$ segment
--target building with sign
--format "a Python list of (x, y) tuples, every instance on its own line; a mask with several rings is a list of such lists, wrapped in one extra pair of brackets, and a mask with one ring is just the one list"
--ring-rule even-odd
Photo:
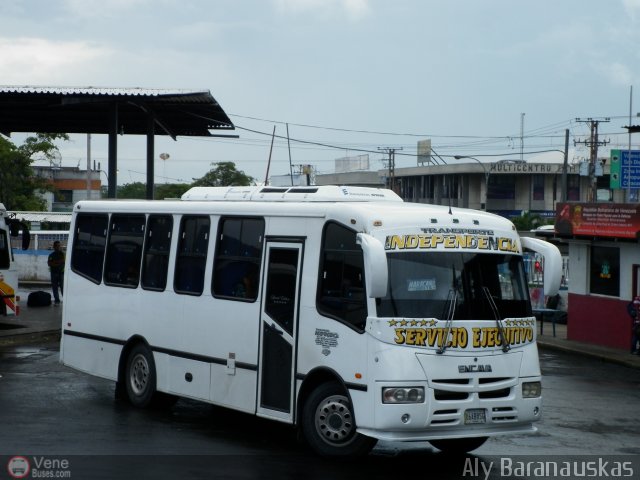
[(568, 322), (567, 335), (569, 339), (624, 349), (631, 349), (631, 320), (626, 307), (634, 296), (640, 293), (640, 205), (631, 203), (591, 203), (572, 202), (557, 204), (555, 236), (569, 246), (569, 268), (572, 273), (568, 297)]
[[(489, 211), (508, 217), (520, 216), (526, 210), (554, 221), (557, 203), (562, 200), (563, 184), (563, 165), (559, 163), (533, 163), (517, 161), (475, 162), (467, 160), (437, 165), (433, 164), (404, 168), (394, 168), (394, 189), (405, 201), (455, 206)], [(353, 172), (316, 175), (317, 185), (337, 184), (377, 186), (382, 187), (390, 185), (387, 169), (374, 172), (357, 172), (357, 178), (353, 178)], [(581, 171), (580, 164), (569, 164), (567, 170), (567, 199), (571, 201), (587, 201), (590, 189), (590, 179)], [(603, 161), (604, 167), (597, 178), (598, 198), (607, 201), (617, 200), (616, 194), (610, 187), (609, 162)]]
[(100, 171), (96, 170), (82, 170), (77, 167), (69, 167), (33, 166), (35, 175), (46, 179), (53, 187), (53, 191), (49, 192), (44, 192), (42, 195), (47, 203), (47, 211), (54, 212), (71, 212), (74, 204), (81, 200), (101, 198), (101, 188)]

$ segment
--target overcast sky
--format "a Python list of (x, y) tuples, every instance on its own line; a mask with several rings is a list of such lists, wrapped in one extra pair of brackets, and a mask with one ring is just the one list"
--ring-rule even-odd
[[(168, 161), (157, 160), (156, 172), (159, 182), (189, 181), (209, 171), (212, 162), (231, 161), (248, 174), (264, 181), (272, 130), (285, 137), (288, 122), (293, 164), (311, 164), (321, 173), (333, 173), (335, 158), (370, 152), (371, 169), (383, 168), (378, 147), (402, 148), (396, 166), (415, 166), (416, 141), (431, 138), (434, 150), (450, 163), (453, 155), (507, 154), (500, 158), (520, 159), (522, 124), (524, 152), (564, 149), (564, 129), (571, 129), (571, 142), (587, 138), (588, 126), (575, 119), (610, 117), (610, 122), (600, 124), (601, 138), (612, 142), (600, 151), (604, 156), (610, 147), (627, 148), (630, 105), (630, 86), (634, 86), (633, 123), (640, 104), (640, 0), (440, 0), (19, 0), (0, 2), (0, 85), (129, 87), (209, 90), (238, 128), (239, 140), (178, 137), (177, 141), (157, 136), (155, 153), (169, 153)], [(119, 184), (145, 180), (145, 138), (124, 136), (119, 143)], [(75, 136), (61, 147), (63, 166), (86, 166), (86, 136)], [(289, 154), (286, 140), (276, 140), (270, 174), (289, 173)], [(93, 136), (92, 157), (106, 170), (107, 136)], [(571, 149), (571, 160), (589, 155), (585, 148)], [(534, 162), (545, 155), (523, 155)], [(297, 139), (327, 146), (298, 143)]]

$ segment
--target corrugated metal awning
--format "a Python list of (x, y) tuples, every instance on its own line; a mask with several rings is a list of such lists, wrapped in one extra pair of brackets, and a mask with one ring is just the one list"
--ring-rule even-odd
[(7, 134), (14, 132), (83, 133), (106, 134), (110, 132), (110, 112), (115, 104), (118, 109), (118, 133), (144, 135), (148, 134), (148, 119), (150, 115), (160, 127), (154, 134), (176, 136), (213, 136), (210, 130), (234, 130), (234, 125), (208, 90), (77, 87), (19, 86), (0, 86), (0, 132)]
[(9, 217), (12, 218), (23, 221), (34, 222), (65, 223), (71, 223), (72, 212), (7, 212)]

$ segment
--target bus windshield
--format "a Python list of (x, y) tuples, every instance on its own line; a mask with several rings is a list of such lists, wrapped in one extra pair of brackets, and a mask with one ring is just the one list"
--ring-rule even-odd
[(481, 253), (446, 252), (400, 252), (388, 254), (389, 285), (387, 295), (378, 302), (377, 313), (379, 317), (430, 318), (460, 320), (492, 320), (519, 317), (527, 317), (532, 315), (522, 256)]

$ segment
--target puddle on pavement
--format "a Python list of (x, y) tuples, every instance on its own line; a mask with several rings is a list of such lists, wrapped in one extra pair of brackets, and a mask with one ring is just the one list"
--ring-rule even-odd
[(33, 347), (13, 348), (11, 347), (5, 350), (0, 350), (0, 357), (5, 357), (20, 359), (31, 357), (35, 355), (39, 355), (44, 353), (47, 349)]

